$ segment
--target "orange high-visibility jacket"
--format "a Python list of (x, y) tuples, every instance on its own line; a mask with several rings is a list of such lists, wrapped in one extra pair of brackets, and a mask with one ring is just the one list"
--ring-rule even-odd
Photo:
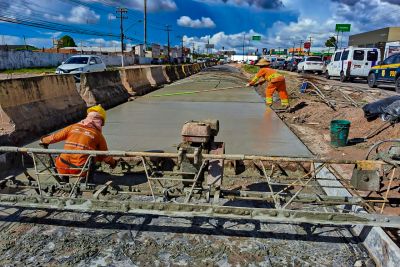
[(262, 77), (268, 82), (272, 82), (272, 83), (284, 80), (284, 77), (275, 70), (270, 68), (261, 68), (255, 76), (251, 81), (250, 84), (253, 85)]
[[(104, 137), (100, 131), (96, 129), (89, 127), (84, 126), (78, 123), (67, 127), (49, 136), (42, 138), (42, 143), (49, 144), (56, 143), (65, 140), (64, 150), (92, 150), (107, 151), (108, 149), (106, 141)], [(60, 156), (63, 160), (68, 162), (76, 166), (83, 166), (88, 158), (88, 155), (78, 154), (61, 154)], [(114, 164), (115, 160), (111, 157), (105, 156), (97, 156), (96, 159), (98, 161), (103, 161), (109, 164)]]

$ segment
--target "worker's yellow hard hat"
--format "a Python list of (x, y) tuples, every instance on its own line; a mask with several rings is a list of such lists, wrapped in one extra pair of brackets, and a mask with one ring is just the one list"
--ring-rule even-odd
[(265, 59), (261, 59), (258, 61), (259, 62), (254, 65), (258, 66), (267, 66), (271, 65), (271, 62)]
[(99, 113), (101, 117), (102, 117), (104, 122), (106, 121), (106, 112), (104, 108), (100, 105), (95, 105), (97, 106), (93, 106), (87, 109), (87, 113), (91, 112), (95, 112)]

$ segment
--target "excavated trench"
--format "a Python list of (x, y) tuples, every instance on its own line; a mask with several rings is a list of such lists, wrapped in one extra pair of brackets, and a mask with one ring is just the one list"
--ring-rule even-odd
[[(308, 266), (353, 266), (356, 262), (374, 265), (360, 240), (352, 235), (347, 227), (321, 227), (304, 224), (297, 225), (276, 223), (263, 223), (247, 220), (238, 220), (199, 218), (178, 218), (150, 215), (135, 215), (61, 212), (11, 208), (5, 208), (1, 211), (0, 240), (0, 264), (7, 266), (20, 265), (113, 266), (167, 266), (171, 265), (248, 266), (254, 265), (273, 266), (301, 265)], [(107, 124), (104, 131), (110, 149), (129, 151), (156, 151), (175, 152), (181, 140), (180, 129), (185, 121), (209, 118), (219, 119), (221, 127), (217, 140), (225, 142), (226, 152), (232, 154), (265, 155), (300, 157), (313, 156), (304, 145), (271, 110), (266, 110), (262, 100), (253, 90), (241, 87), (224, 90), (191, 94), (195, 90), (226, 88), (244, 85), (244, 81), (232, 67), (217, 67), (164, 87), (160, 90), (109, 110)], [(226, 180), (224, 186), (247, 188), (255, 184), (262, 191), (265, 185), (257, 184), (257, 179), (247, 178), (257, 173), (244, 172)], [(185, 94), (167, 95), (180, 92)]]

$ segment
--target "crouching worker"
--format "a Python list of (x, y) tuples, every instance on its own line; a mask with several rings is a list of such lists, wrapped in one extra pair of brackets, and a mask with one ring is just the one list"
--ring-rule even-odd
[[(66, 140), (65, 141), (64, 150), (93, 150), (106, 151), (108, 150), (106, 141), (102, 133), (102, 128), (104, 125), (106, 118), (106, 111), (99, 105), (88, 108), (87, 113), (87, 117), (80, 122), (67, 127), (51, 135), (40, 138), (42, 139), (40, 144), (44, 146)], [(56, 159), (55, 166), (59, 174), (69, 174), (76, 175), (80, 174), (89, 156), (86, 154), (60, 154)], [(107, 156), (97, 156), (93, 161), (103, 161), (110, 165), (111, 168), (115, 168), (117, 162), (113, 157)], [(86, 176), (87, 172), (83, 172), (80, 176)]]
[(280, 99), (282, 108), (287, 108), (289, 105), (288, 94), (286, 90), (285, 77), (277, 72), (276, 70), (269, 68), (270, 63), (267, 59), (262, 59), (255, 65), (260, 67), (260, 69), (253, 79), (246, 86), (252, 86), (260, 84), (258, 79), (263, 78), (268, 84), (265, 91), (266, 103), (270, 107), (273, 103), (273, 95), (275, 91), (279, 91), (278, 92)]

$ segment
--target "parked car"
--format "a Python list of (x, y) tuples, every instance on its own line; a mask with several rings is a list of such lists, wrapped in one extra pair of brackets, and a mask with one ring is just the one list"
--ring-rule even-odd
[(84, 55), (77, 55), (69, 58), (58, 67), (55, 72), (57, 74), (74, 74), (75, 80), (80, 80), (80, 74), (82, 73), (91, 72), (102, 71), (106, 70), (106, 66), (100, 57), (96, 56)]
[(304, 57), (298, 64), (297, 68), (297, 72), (304, 72), (302, 73), (309, 72), (316, 72), (320, 74), (322, 73), (323, 62), (321, 57), (315, 56), (306, 56), (308, 57)]
[(286, 67), (286, 70), (291, 71), (295, 71), (297, 70), (297, 66), (300, 61), (303, 59), (301, 58), (293, 58), (289, 60)]
[(381, 83), (394, 83), (395, 85), (396, 92), (400, 93), (400, 53), (395, 53), (397, 54), (392, 55), (387, 58), (382, 62), (378, 62), (377, 66), (372, 67), (369, 72), (368, 79), (368, 85), (372, 88), (377, 87)]
[(351, 82), (355, 78), (367, 78), (371, 69), (371, 67), (375, 66), (377, 62), (380, 57), (380, 50), (376, 48), (366, 48), (351, 47), (335, 51), (332, 61), (328, 64), (327, 69), (325, 75), (328, 80), (331, 77), (340, 77), (340, 80), (343, 82), (350, 80)]
[(271, 68), (278, 69), (282, 69), (285, 62), (285, 59), (283, 58), (278, 58), (274, 61), (272, 61), (271, 66)]

